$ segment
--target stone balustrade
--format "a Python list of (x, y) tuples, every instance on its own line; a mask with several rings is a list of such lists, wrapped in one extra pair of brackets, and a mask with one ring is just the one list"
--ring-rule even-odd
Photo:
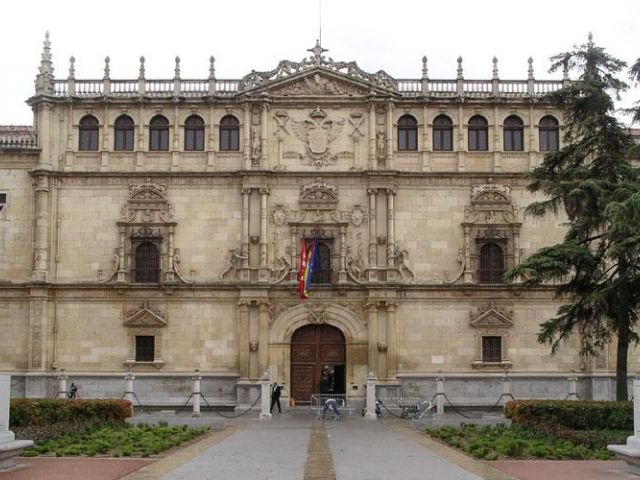
[(0, 149), (38, 149), (37, 135), (33, 132), (32, 127), (26, 126), (0, 126)]

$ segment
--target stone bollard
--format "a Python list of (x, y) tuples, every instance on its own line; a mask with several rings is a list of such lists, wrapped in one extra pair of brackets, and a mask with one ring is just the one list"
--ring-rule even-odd
[(270, 396), (271, 382), (268, 370), (267, 369), (259, 380), (261, 387), (261, 412), (259, 418), (262, 420), (269, 420), (273, 417), (270, 412)]
[(192, 392), (193, 398), (193, 408), (192, 417), (198, 417), (202, 414), (200, 412), (201, 390), (201, 380), (202, 378), (200, 374), (198, 369), (194, 369), (193, 386)]
[(130, 369), (125, 377), (125, 386), (124, 399), (130, 401), (133, 406), (134, 398), (134, 381), (135, 377), (132, 371)]
[(57, 397), (60, 398), (68, 398), (67, 383), (68, 377), (66, 374), (65, 369), (61, 369), (59, 376), (57, 377), (58, 381), (58, 390)]
[(375, 412), (376, 404), (376, 390), (377, 378), (373, 372), (369, 372), (369, 373), (366, 379), (366, 409), (365, 418), (374, 420), (378, 418)]
[(20, 455), (25, 448), (29, 448), (33, 445), (33, 441), (29, 440), (15, 440), (15, 436), (13, 432), (9, 430), (10, 385), (10, 375), (0, 375), (0, 471), (14, 467), (13, 457)]
[(617, 458), (626, 462), (630, 472), (636, 475), (640, 475), (640, 374), (637, 374), (633, 380), (633, 395), (634, 427), (634, 435), (627, 437), (626, 445), (608, 445), (607, 449), (615, 453)]
[(577, 378), (576, 376), (572, 376), (567, 378), (569, 385), (569, 392), (566, 398), (566, 400), (579, 400), (579, 397), (577, 393)]
[(445, 377), (437, 377), (436, 380), (437, 393), (436, 400), (436, 415), (444, 415), (444, 385)]

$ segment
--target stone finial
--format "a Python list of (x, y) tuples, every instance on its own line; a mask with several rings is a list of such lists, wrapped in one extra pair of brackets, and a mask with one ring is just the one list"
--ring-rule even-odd
[(463, 60), (461, 56), (460, 55), (457, 59), (457, 65), (458, 63), (457, 72), (457, 79), (463, 79), (463, 71), (462, 62)]
[(41, 56), (41, 60), (35, 84), (36, 88), (36, 93), (50, 93), (53, 91), (54, 69), (52, 64), (51, 45), (48, 30), (45, 34), (45, 39), (43, 43), (43, 50)]
[(139, 60), (140, 60), (139, 75), (139, 80), (143, 80), (145, 77), (145, 57), (143, 56), (141, 56)]
[(214, 79), (215, 77), (215, 60), (214, 56), (210, 56), (209, 63), (210, 63), (209, 68), (209, 79)]
[(104, 60), (105, 64), (104, 71), (104, 75), (103, 79), (106, 80), (110, 79), (110, 58), (108, 55)]
[(75, 79), (75, 57), (73, 56), (71, 56), (69, 60), (69, 68), (68, 79), (70, 80)]
[(492, 73), (492, 77), (493, 79), (497, 79), (499, 78), (498, 73), (498, 60), (496, 56), (494, 56), (492, 60), (493, 64)]
[(175, 57), (175, 61), (174, 78), (178, 79), (179, 77), (180, 79), (180, 57), (178, 56)]
[(427, 79), (428, 78), (428, 74), (427, 61), (428, 60), (426, 56), (423, 56), (422, 59), (422, 77), (423, 79)]
[(533, 59), (534, 58), (530, 57), (528, 59), (528, 80), (533, 80), (534, 78)]
[(594, 44), (593, 40), (593, 36), (592, 32), (589, 32), (588, 37), (588, 46), (589, 48), (593, 48)]
[(322, 64), (323, 56), (322, 58), (322, 53), (328, 51), (327, 49), (322, 48), (319, 40), (317, 38), (315, 46), (316, 47), (306, 50), (314, 54), (311, 58), (311, 59), (314, 63), (315, 66), (319, 66)]

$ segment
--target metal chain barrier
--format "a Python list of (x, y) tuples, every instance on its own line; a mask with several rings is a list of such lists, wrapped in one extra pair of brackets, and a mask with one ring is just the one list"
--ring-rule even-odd
[(514, 396), (510, 393), (502, 393), (498, 398), (494, 405), (493, 405), (485, 412), (489, 413), (493, 413), (491, 412), (498, 406), (500, 402), (504, 397), (508, 397), (512, 400), (514, 401), (516, 400)]
[[(250, 412), (255, 406), (261, 398), (261, 392), (259, 392), (257, 397), (252, 405), (251, 405), (241, 413), (232, 415), (225, 415), (220, 412), (214, 410), (214, 413), (224, 418), (231, 419), (238, 418)], [(204, 401), (207, 406), (211, 407), (211, 406), (205, 397), (201, 392), (200, 395)]]
[(140, 401), (136, 393), (135, 392), (131, 392), (125, 391), (121, 397), (121, 399), (125, 399), (123, 398), (128, 394), (134, 395), (133, 396), (141, 410), (148, 415), (152, 415), (151, 414), (148, 410), (147, 411)]
[(380, 404), (384, 409), (387, 412), (394, 417), (405, 420), (405, 418), (400, 415), (398, 415), (393, 412), (386, 407), (382, 401), (378, 400)]

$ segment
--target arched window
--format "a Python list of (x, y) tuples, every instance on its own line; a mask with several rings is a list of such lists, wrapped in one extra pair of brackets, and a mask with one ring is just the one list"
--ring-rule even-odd
[(451, 119), (445, 115), (438, 115), (433, 122), (433, 150), (438, 151), (452, 151), (452, 135), (453, 131)]
[(200, 151), (204, 150), (204, 121), (199, 115), (191, 115), (185, 120), (184, 135), (184, 149), (188, 151)]
[(397, 137), (398, 135), (398, 150), (417, 150), (417, 121), (410, 115), (403, 115), (398, 122)]
[(504, 151), (523, 151), (523, 122), (517, 115), (511, 115), (504, 120)]
[(167, 151), (169, 148), (169, 122), (163, 115), (157, 115), (151, 119), (149, 126), (149, 151)]
[(99, 124), (97, 119), (91, 115), (86, 115), (79, 121), (79, 150), (84, 151), (98, 151), (98, 140)]
[(121, 115), (116, 120), (114, 126), (114, 150), (119, 151), (131, 151), (134, 147), (134, 121), (127, 115)]
[(488, 124), (485, 118), (479, 115), (475, 115), (469, 120), (468, 129), (468, 147), (470, 151), (488, 151)]
[(158, 247), (152, 242), (146, 241), (139, 244), (135, 251), (135, 260), (134, 281), (144, 283), (155, 283), (159, 282), (160, 274), (160, 257)]
[(331, 283), (331, 250), (329, 245), (325, 242), (319, 241), (317, 246), (318, 250), (319, 265), (315, 269), (312, 279), (312, 283), (317, 284), (322, 284)]
[(235, 151), (239, 150), (239, 122), (237, 118), (232, 115), (227, 115), (220, 120), (220, 150), (225, 151)]
[(557, 151), (559, 148), (559, 122), (552, 116), (545, 116), (540, 120), (539, 127), (539, 143), (540, 151)]
[(496, 243), (490, 242), (482, 246), (479, 253), (480, 258), (479, 262), (478, 279), (479, 283), (492, 284), (504, 283), (505, 263), (503, 249)]

